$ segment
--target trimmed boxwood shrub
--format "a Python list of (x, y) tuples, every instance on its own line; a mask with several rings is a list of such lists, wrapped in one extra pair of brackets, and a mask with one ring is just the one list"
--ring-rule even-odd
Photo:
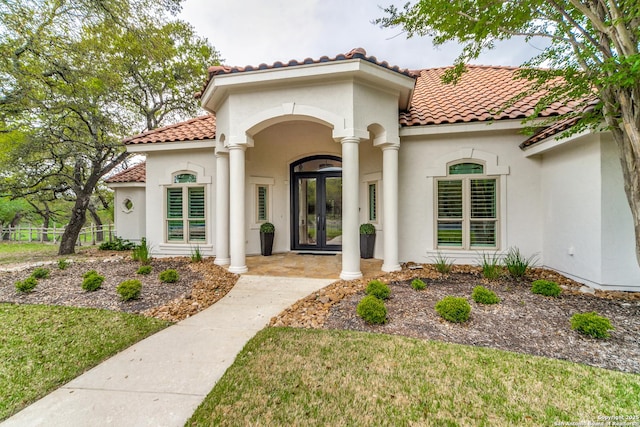
[(389, 298), (390, 293), (390, 289), (387, 284), (379, 280), (373, 280), (368, 283), (365, 292), (367, 295), (371, 295), (379, 299), (384, 300)]
[(356, 309), (357, 314), (366, 322), (372, 324), (383, 324), (386, 322), (387, 314), (386, 306), (382, 300), (372, 295), (367, 295), (361, 300)]
[(82, 289), (89, 291), (94, 291), (100, 288), (102, 284), (105, 279), (105, 277), (98, 274), (95, 270), (91, 270), (83, 275)]
[(179, 278), (178, 272), (174, 269), (169, 269), (165, 270), (159, 274), (159, 280), (164, 283), (173, 283), (178, 282)]
[(482, 304), (496, 304), (500, 302), (500, 298), (492, 291), (488, 289), (483, 286), (475, 286), (472, 292), (472, 297), (475, 302)]
[(32, 273), (31, 276), (36, 279), (44, 279), (49, 277), (49, 269), (41, 267), (37, 267)]
[(532, 293), (547, 296), (555, 297), (559, 296), (562, 290), (558, 284), (554, 282), (540, 279), (533, 282), (531, 289)]
[(468, 320), (471, 312), (471, 307), (467, 300), (461, 297), (447, 296), (435, 304), (435, 309), (441, 317), (448, 321), (456, 323), (462, 323)]
[(142, 275), (146, 275), (150, 274), (152, 270), (152, 266), (150, 265), (141, 265), (143, 266), (139, 267), (136, 273)]
[(426, 287), (426, 283), (422, 280), (418, 278), (414, 279), (413, 279), (411, 283), (411, 287), (415, 290), (424, 290)]
[(22, 281), (17, 281), (15, 284), (16, 290), (20, 292), (28, 293), (34, 290), (34, 289), (37, 285), (37, 279), (32, 276), (29, 277)]
[(135, 279), (130, 279), (122, 282), (117, 286), (116, 290), (120, 296), (122, 301), (127, 301), (138, 298), (141, 292), (142, 284), (139, 280)]
[(570, 320), (572, 329), (595, 338), (607, 338), (610, 336), (608, 331), (614, 329), (609, 319), (599, 315), (595, 312), (588, 312), (586, 313), (577, 313), (572, 316)]

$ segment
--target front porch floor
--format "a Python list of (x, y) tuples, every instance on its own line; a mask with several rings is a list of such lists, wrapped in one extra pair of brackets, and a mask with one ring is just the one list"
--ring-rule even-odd
[[(339, 280), (341, 269), (342, 254), (319, 255), (315, 254), (301, 254), (297, 252), (287, 252), (274, 254), (270, 256), (255, 255), (246, 257), (246, 263), (249, 271), (245, 274), (252, 275), (278, 276), (289, 277), (323, 278)], [(371, 277), (377, 274), (380, 274), (383, 261), (378, 259), (360, 259), (360, 266), (364, 277)]]

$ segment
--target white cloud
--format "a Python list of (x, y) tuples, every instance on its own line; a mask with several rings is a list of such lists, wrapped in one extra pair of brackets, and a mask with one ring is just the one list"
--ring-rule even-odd
[[(218, 49), (228, 65), (256, 65), (293, 59), (318, 58), (324, 55), (332, 57), (356, 47), (364, 47), (368, 54), (403, 68), (424, 68), (450, 65), (461, 51), (460, 47), (454, 43), (435, 48), (427, 38), (408, 39), (397, 29), (381, 29), (370, 22), (376, 18), (383, 16), (384, 12), (374, 2), (359, 0), (186, 0), (180, 17), (192, 23), (200, 35), (206, 37)], [(539, 52), (521, 39), (499, 43), (496, 48), (474, 62), (489, 65), (518, 65)], [(402, 5), (406, 0), (379, 0), (383, 6), (392, 3)]]

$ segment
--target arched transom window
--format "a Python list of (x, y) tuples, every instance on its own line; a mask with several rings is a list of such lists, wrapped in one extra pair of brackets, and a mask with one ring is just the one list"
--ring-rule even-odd
[(436, 231), (438, 248), (480, 249), (497, 248), (498, 236), (498, 183), (497, 178), (485, 175), (485, 166), (481, 163), (464, 161), (448, 164), (448, 176), (436, 179)]

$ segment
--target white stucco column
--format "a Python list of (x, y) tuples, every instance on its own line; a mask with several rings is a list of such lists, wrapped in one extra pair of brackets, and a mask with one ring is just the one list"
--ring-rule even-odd
[(345, 280), (349, 280), (361, 278), (362, 274), (360, 267), (359, 232), (359, 145), (360, 138), (356, 137), (346, 137), (341, 140), (342, 148), (342, 270), (339, 278)]
[(229, 154), (226, 152), (220, 152), (216, 149), (216, 203), (215, 224), (216, 236), (215, 240), (216, 246), (216, 256), (214, 262), (217, 265), (229, 265), (230, 261), (229, 248)]
[(245, 231), (245, 155), (246, 145), (231, 145), (229, 148), (229, 203), (229, 212), (230, 262), (229, 271), (233, 273), (244, 273), (248, 271), (246, 264)]
[(398, 204), (398, 157), (399, 145), (395, 144), (393, 145), (389, 144), (382, 147), (383, 155), (383, 216), (384, 246), (383, 263), (382, 270), (386, 272), (397, 271), (402, 270), (398, 260)]

